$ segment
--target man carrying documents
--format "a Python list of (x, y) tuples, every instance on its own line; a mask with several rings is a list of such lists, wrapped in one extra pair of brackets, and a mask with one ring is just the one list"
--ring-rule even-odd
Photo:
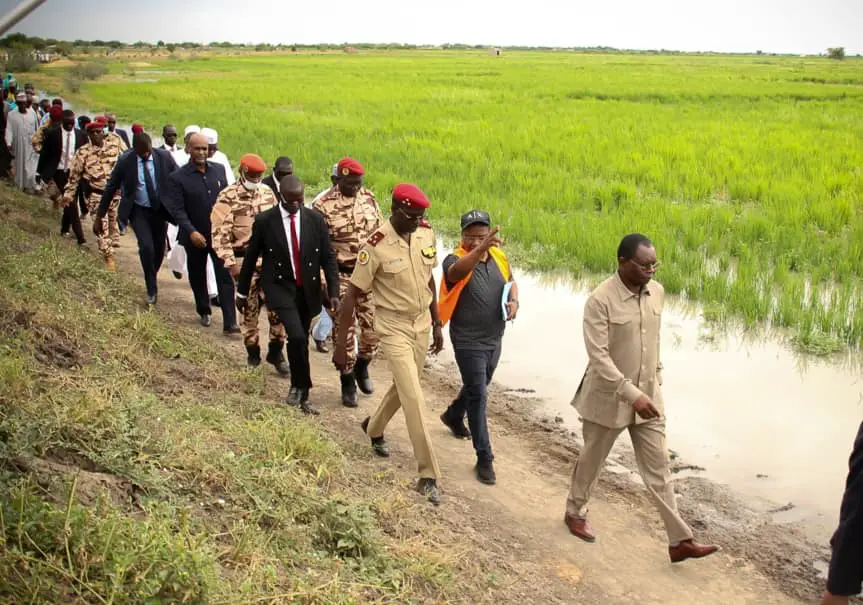
[[(491, 230), (489, 213), (479, 210), (472, 210), (461, 217), (462, 238), (459, 247), (444, 259), (438, 306), (440, 318), (444, 325), (450, 320), (450, 337), (463, 384), (458, 396), (441, 416), (442, 421), (457, 438), (471, 438), (477, 455), (476, 475), (479, 481), (493, 485), (496, 480), (486, 416), (487, 386), (491, 381), (501, 354), (501, 347), (506, 321), (515, 319), (519, 307), (518, 290), (508, 260), (500, 247), (499, 226)], [(463, 423), (466, 414), (469, 428)]]

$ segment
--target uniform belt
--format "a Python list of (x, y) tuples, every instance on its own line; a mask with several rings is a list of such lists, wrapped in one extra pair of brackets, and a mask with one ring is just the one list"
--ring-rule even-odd
[(342, 263), (338, 263), (338, 269), (340, 273), (349, 275), (353, 273), (354, 269), (354, 266), (350, 266), (350, 267)]
[(245, 256), (245, 250), (238, 250), (236, 248), (233, 252), (235, 258), (244, 258)]
[(90, 186), (90, 193), (101, 194), (105, 193), (104, 192), (104, 189), (101, 189)]

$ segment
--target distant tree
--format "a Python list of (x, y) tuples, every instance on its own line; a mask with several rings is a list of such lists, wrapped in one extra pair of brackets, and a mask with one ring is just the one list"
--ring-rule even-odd
[(156, 46), (162, 48), (160, 47), (164, 47), (165, 45), (164, 41), (160, 40), (159, 39)]
[(756, 55), (762, 55), (764, 54), (762, 50), (757, 50), (756, 53)]
[(827, 49), (829, 59), (839, 60), (843, 60), (845, 57), (845, 51), (844, 47), (835, 47)]
[(73, 51), (74, 46), (70, 43), (65, 41), (60, 41), (55, 44), (55, 48), (57, 53), (63, 56), (70, 56)]
[(169, 52), (170, 53), (174, 53), (174, 52), (176, 49), (176, 44), (170, 43), (165, 46), (165, 47)]

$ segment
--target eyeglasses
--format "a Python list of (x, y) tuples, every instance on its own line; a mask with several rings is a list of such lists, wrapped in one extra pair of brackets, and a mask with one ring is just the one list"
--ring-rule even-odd
[(632, 262), (641, 268), (647, 271), (652, 270), (657, 270), (662, 265), (662, 261), (658, 261), (646, 263), (640, 263), (631, 258), (631, 262)]
[(401, 207), (397, 207), (396, 211), (400, 213), (405, 219), (414, 222), (419, 222), (425, 218), (425, 213), (418, 215), (413, 215), (408, 213), (405, 209)]

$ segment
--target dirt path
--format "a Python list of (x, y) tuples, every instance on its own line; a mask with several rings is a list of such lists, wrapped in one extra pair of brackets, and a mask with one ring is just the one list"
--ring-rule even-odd
[[(718, 531), (729, 523), (712, 523), (714, 518), (688, 499), (704, 493), (687, 486), (681, 506), (686, 514), (700, 516), (693, 523), (699, 536), (720, 540), (726, 551), (707, 559), (673, 566), (669, 563), (660, 520), (638, 487), (607, 471), (592, 503), (592, 520), (600, 538), (591, 546), (571, 536), (561, 521), (573, 456), (571, 441), (531, 419), (532, 402), (496, 394), (490, 400), (490, 425), (495, 450), (498, 485), (489, 487), (476, 482), (473, 473), (474, 455), (470, 442), (453, 439), (437, 418), (455, 394), (451, 368), (439, 367), (427, 371), (424, 383), (428, 406), (428, 421), (443, 474), (441, 482), (444, 500), (438, 509), (410, 497), (408, 489), (415, 479), (415, 468), (403, 417), (397, 413), (386, 434), (393, 453), (387, 461), (374, 458), (358, 425), (375, 407), (390, 379), (384, 362), (373, 363), (372, 374), (378, 389), (374, 395), (362, 398), (359, 409), (349, 410), (338, 404), (338, 378), (326, 355), (312, 353), (312, 370), (316, 385), (311, 396), (322, 412), (317, 421), (344, 447), (349, 465), (368, 469), (370, 473), (391, 473), (392, 479), (405, 486), (406, 496), (421, 517), (433, 516), (454, 532), (453, 543), (472, 556), (494, 560), (499, 568), (507, 570), (506, 577), (488, 579), (501, 589), (495, 592), (497, 602), (540, 603), (586, 603), (688, 605), (696, 602), (730, 604), (778, 604), (803, 603), (793, 595), (815, 598), (813, 579), (800, 579), (800, 566), (822, 553), (802, 552), (798, 558), (781, 551), (783, 531), (762, 545), (763, 524), (750, 524), (739, 531)], [(191, 326), (198, 321), (187, 282), (174, 279), (166, 265), (160, 273), (158, 312)], [(200, 328), (203, 345), (225, 347), (236, 353), (237, 363), (244, 363), (245, 355), (240, 338), (225, 338), (220, 331), (221, 319), (216, 311), (212, 328)], [(118, 269), (136, 277), (143, 301), (143, 281), (132, 233), (124, 237), (117, 258)]]

